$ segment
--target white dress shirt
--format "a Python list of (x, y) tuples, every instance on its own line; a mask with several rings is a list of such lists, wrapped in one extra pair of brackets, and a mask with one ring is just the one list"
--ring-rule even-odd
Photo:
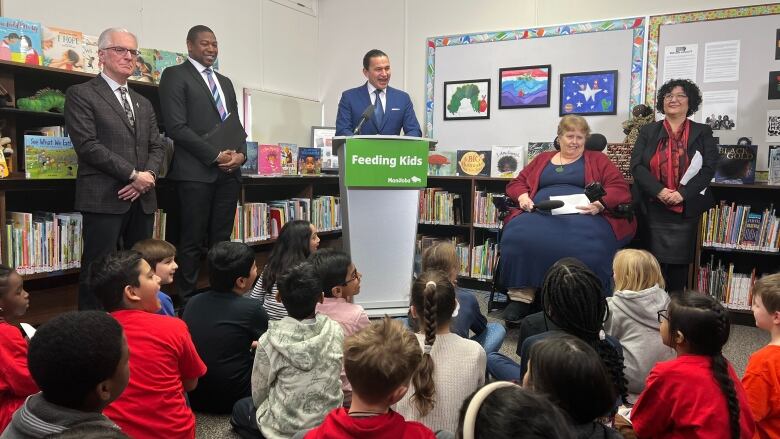
[(135, 111), (134, 106), (129, 92), (129, 88), (126, 81), (123, 85), (118, 83), (101, 71), (101, 75), (108, 84), (111, 89), (114, 93), (122, 108), (124, 109), (121, 92), (119, 90), (120, 87), (125, 87), (128, 91), (126, 94), (126, 98), (129, 104), (134, 117), (135, 119)]
[[(369, 81), (367, 84), (370, 99), (372, 104), (376, 105), (376, 101), (375, 103), (376, 97), (375, 91), (377, 88), (373, 86)], [(387, 93), (386, 89), (382, 89), (379, 95), (385, 115), (388, 111), (386, 103), (386, 97)]]

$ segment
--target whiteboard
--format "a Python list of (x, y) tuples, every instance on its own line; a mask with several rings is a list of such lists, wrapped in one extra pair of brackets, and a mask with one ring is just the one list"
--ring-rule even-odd
[[(752, 138), (752, 143), (758, 145), (757, 170), (764, 171), (768, 169), (768, 147), (766, 139), (766, 119), (768, 110), (780, 110), (780, 100), (768, 100), (768, 72), (780, 70), (780, 60), (775, 60), (775, 48), (777, 31), (780, 27), (780, 15), (763, 15), (726, 19), (664, 24), (660, 26), (658, 44), (658, 63), (657, 72), (654, 79), (655, 90), (662, 85), (661, 81), (664, 76), (664, 48), (668, 46), (698, 44), (696, 83), (703, 93), (732, 90), (737, 90), (737, 126), (731, 130), (714, 130), (713, 135), (719, 137), (719, 144), (736, 144), (738, 139), (743, 136)], [(722, 82), (703, 82), (705, 44), (739, 39), (740, 45), (738, 80)], [(705, 122), (706, 116), (701, 109), (691, 117), (696, 122)], [(703, 102), (702, 107), (706, 107), (707, 103)]]
[(265, 91), (245, 88), (244, 95), (245, 126), (250, 140), (265, 144), (292, 143), (305, 147), (310, 146), (311, 138), (311, 126), (322, 126), (323, 104), (318, 101)]
[[(429, 131), (439, 141), (437, 150), (453, 150), (471, 148), (487, 148), (493, 145), (510, 145), (525, 146), (530, 142), (551, 142), (555, 138), (559, 119), (560, 74), (565, 73), (588, 72), (610, 70), (618, 70), (616, 114), (585, 116), (591, 128), (591, 132), (604, 134), (609, 142), (622, 142), (625, 136), (620, 125), (629, 117), (631, 104), (637, 104), (641, 94), (643, 57), (644, 19), (630, 19), (557, 26), (527, 30), (429, 38), (428, 98), (426, 115)], [(498, 69), (551, 64), (550, 88), (550, 106), (541, 108), (499, 109), (498, 97), (501, 90)], [(491, 78), (490, 118), (486, 120), (444, 120), (444, 82), (482, 79)]]

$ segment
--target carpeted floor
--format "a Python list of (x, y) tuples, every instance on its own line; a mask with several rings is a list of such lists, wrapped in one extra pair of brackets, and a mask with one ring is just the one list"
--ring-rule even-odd
[[(769, 334), (756, 328), (738, 325), (732, 325), (731, 335), (728, 343), (724, 349), (724, 354), (731, 363), (739, 376), (743, 375), (750, 354), (769, 342)], [(206, 439), (238, 438), (239, 436), (232, 432), (227, 416), (217, 416), (201, 414), (196, 414), (197, 429), (196, 437)], [(509, 330), (501, 348), (501, 352), (512, 357), (516, 360), (519, 360), (515, 353), (519, 333), (517, 329)], [(479, 299), (483, 313), (487, 307), (487, 293), (480, 291), (472, 290)], [(488, 314), (488, 320), (502, 322), (501, 311), (494, 311)]]

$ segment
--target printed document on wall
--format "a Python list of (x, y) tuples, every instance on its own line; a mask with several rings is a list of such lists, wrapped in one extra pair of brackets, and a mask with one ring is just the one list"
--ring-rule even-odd
[(739, 77), (740, 40), (731, 40), (729, 41), (723, 41), (706, 43), (705, 47), (703, 82), (714, 82), (737, 81)]
[(679, 45), (666, 46), (664, 49), (664, 57), (663, 78), (662, 83), (666, 83), (669, 79), (689, 79), (696, 83), (697, 65), (698, 44), (683, 44)]

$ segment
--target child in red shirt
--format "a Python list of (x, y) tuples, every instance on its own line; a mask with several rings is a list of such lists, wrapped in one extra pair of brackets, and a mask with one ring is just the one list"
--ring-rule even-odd
[(756, 439), (780, 438), (780, 273), (764, 276), (755, 283), (752, 308), (757, 327), (771, 333), (771, 340), (768, 345), (754, 353), (749, 359), (746, 372), (742, 380), (753, 416), (756, 422)]
[(104, 257), (93, 263), (88, 278), (89, 287), (101, 301), (104, 307), (123, 326), (130, 352), (130, 381), (124, 393), (104, 410), (104, 414), (119, 425), (123, 431), (133, 438), (180, 438), (192, 439), (195, 435), (195, 418), (184, 397), (184, 392), (193, 390), (197, 385), (198, 378), (205, 374), (206, 366), (198, 355), (185, 323), (181, 320), (155, 314), (161, 307), (157, 294), (160, 288), (160, 279), (137, 251), (122, 251)]
[(645, 439), (663, 438), (740, 439), (751, 439), (754, 431), (754, 423), (743, 387), (733, 369), (720, 351), (729, 338), (730, 324), (727, 312), (720, 303), (710, 296), (694, 292), (686, 292), (671, 299), (668, 310), (659, 310), (660, 333), (664, 344), (675, 349), (678, 355), (676, 359), (658, 363), (649, 374), (645, 387), (631, 413), (631, 420), (636, 436)]
[(349, 409), (341, 407), (330, 412), (325, 418), (321, 425), (308, 431), (296, 434), (293, 438), (318, 439), (356, 439), (363, 438), (384, 439), (431, 439), (435, 437), (432, 431), (420, 423), (407, 420), (389, 408), (402, 398), (409, 388), (411, 377), (421, 362), (422, 354), (417, 338), (398, 321), (387, 318), (374, 323), (346, 339), (344, 343), (344, 366), (348, 380), (352, 385), (352, 403)]
[(26, 397), (39, 391), (30, 374), (27, 365), (27, 342), (22, 335), (21, 328), (7, 323), (24, 315), (29, 305), (29, 294), (24, 290), (21, 276), (12, 269), (4, 265), (0, 265), (0, 434), (4, 430), (11, 420), (12, 413), (23, 404)]

